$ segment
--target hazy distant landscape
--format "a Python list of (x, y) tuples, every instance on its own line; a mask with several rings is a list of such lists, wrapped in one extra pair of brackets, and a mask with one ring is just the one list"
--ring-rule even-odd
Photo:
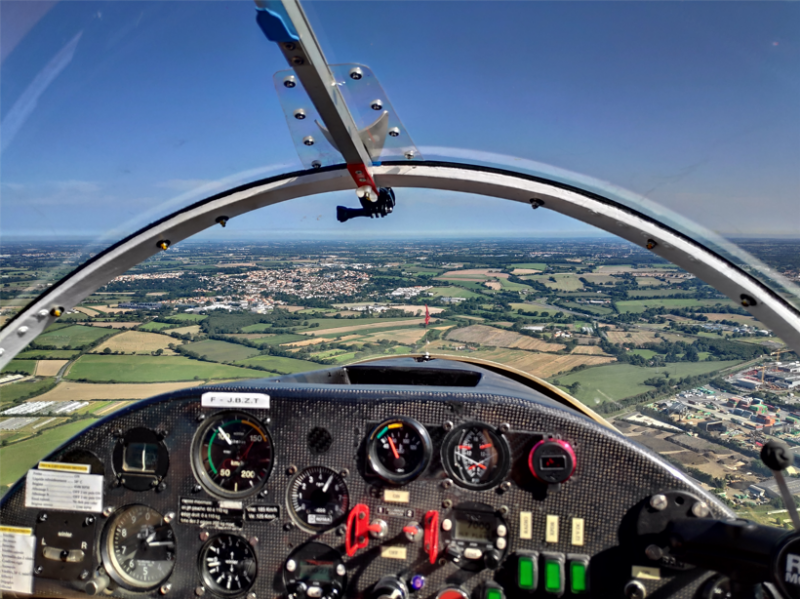
[[(754, 459), (762, 442), (773, 435), (800, 447), (800, 407), (795, 411), (794, 374), (785, 365), (798, 358), (781, 340), (739, 306), (689, 274), (646, 251), (621, 241), (584, 239), (531, 241), (300, 242), (219, 244), (196, 242), (176, 245), (119, 277), (67, 312), (3, 370), (0, 388), (0, 484), (3, 490), (70, 435), (135, 400), (199, 384), (293, 373), (345, 364), (372, 356), (430, 352), (498, 362), (548, 380), (612, 421), (625, 434), (644, 442), (752, 516), (780, 524), (780, 517), (767, 514), (772, 500), (748, 489), (769, 477)], [(25, 244), (4, 244), (0, 285), (0, 317), (4, 323), (45, 287), (91, 257), (93, 251), (80, 244)], [(798, 243), (761, 241), (742, 244), (792, 281), (800, 278)], [(426, 305), (431, 321), (425, 327)]]

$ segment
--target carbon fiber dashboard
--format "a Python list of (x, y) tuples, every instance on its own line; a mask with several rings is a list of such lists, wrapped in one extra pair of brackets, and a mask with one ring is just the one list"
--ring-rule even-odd
[[(23, 479), (5, 496), (0, 513), (2, 525), (30, 531), (34, 537), (32, 591), (36, 596), (83, 597), (88, 592), (127, 599), (150, 597), (246, 597), (250, 599), (285, 597), (416, 597), (420, 599), (453, 598), (495, 599), (500, 597), (619, 596), (632, 579), (645, 588), (649, 597), (694, 597), (710, 573), (647, 559), (629, 529), (635, 513), (653, 494), (678, 490), (703, 498), (714, 517), (732, 517), (727, 508), (651, 452), (615, 432), (521, 384), (479, 368), (459, 363), (397, 359), (353, 367), (183, 391), (149, 399), (99, 422), (48, 457), (51, 463), (82, 464), (102, 487), (102, 505), (79, 509), (38, 507)], [(199, 473), (213, 457), (198, 435), (217, 431), (206, 423), (227, 413), (247, 415), (262, 426), (271, 443), (271, 453), (262, 459), (265, 471), (254, 472), (252, 489), (220, 492)], [(367, 440), (380, 423), (413, 418), (430, 435), (430, 455), (420, 476), (398, 485), (376, 475), (370, 461)], [(446, 469), (442, 453), (450, 433), (469, 423), (481, 423), (507, 445), (510, 459), (487, 489), (467, 488)], [(111, 560), (116, 547), (111, 529), (129, 506), (141, 505), (168, 522), (169, 536), (160, 542), (151, 527), (140, 533), (142, 547), (169, 547), (166, 574), (135, 583), (116, 571), (127, 557)], [(334, 472), (347, 499), (339, 518), (334, 514), (315, 529), (297, 513), (292, 494), (306, 482), (295, 482), (302, 474), (324, 480), (327, 492)], [(531, 473), (531, 452), (544, 440), (563, 441), (574, 451), (575, 473), (563, 483), (547, 484)], [(236, 564), (247, 563), (248, 575), (231, 590), (217, 584), (208, 569), (222, 567), (212, 554), (214, 539), (238, 543)], [(154, 438), (142, 442), (141, 468), (149, 473), (149, 484), (133, 485), (119, 465), (119, 447), (133, 430), (151, 431)], [(237, 404), (204, 408), (200, 397), (210, 392), (236, 397), (261, 396), (259, 407)], [(458, 527), (464, 518), (487, 523), (485, 531), (477, 535)], [(228, 460), (213, 469), (235, 468), (238, 462)], [(586, 580), (580, 583), (581, 570), (571, 564), (583, 564)], [(322, 556), (317, 542), (333, 550)], [(551, 586), (558, 574), (562, 587)]]

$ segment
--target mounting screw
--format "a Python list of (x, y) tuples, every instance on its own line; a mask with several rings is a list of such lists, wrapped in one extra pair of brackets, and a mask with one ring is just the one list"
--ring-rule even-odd
[(304, 110), (301, 108), (300, 109), (296, 109), (293, 114), (294, 118), (298, 120), (303, 120), (306, 118), (306, 114)]
[(255, 592), (251, 592), (247, 594), (247, 599), (257, 599)]
[(292, 475), (296, 474), (297, 470), (297, 468), (295, 465), (291, 465), (287, 468), (286, 473), (286, 474), (291, 476)]
[(751, 296), (747, 294), (741, 294), (740, 297), (742, 307), (757, 306), (758, 302)]
[(166, 583), (162, 585), (161, 586), (159, 590), (160, 594), (164, 595), (168, 593), (171, 589), (172, 587), (171, 583)]
[(37, 314), (37, 315), (40, 319), (45, 317), (48, 316), (49, 312), (45, 309), (41, 309)]
[(48, 519), (48, 514), (46, 513), (41, 513), (38, 518), (38, 521), (41, 522), (46, 522)]
[(454, 425), (452, 421), (445, 421), (443, 424), (443, 429), (446, 431), (450, 431), (453, 427)]
[[(159, 483), (157, 488), (157, 492), (161, 492), (165, 491), (167, 487), (166, 483), (162, 481), (162, 482)], [(124, 484), (124, 479), (122, 480), (123, 484)]]
[(254, 536), (253, 536), (248, 539), (249, 543), (253, 546), (257, 545), (259, 541), (258, 537)]
[(646, 589), (640, 581), (636, 580), (631, 580), (625, 585), (624, 590), (625, 597), (628, 599), (644, 599), (647, 593)]
[(503, 481), (505, 482), (501, 483), (500, 488), (501, 492), (507, 492), (510, 490), (512, 485), (510, 481)]
[(313, 168), (317, 169), (321, 167), (322, 166), (320, 161), (316, 161), (316, 160), (311, 163), (311, 164)]
[(498, 429), (500, 433), (505, 434), (509, 432), (510, 430), (510, 424), (508, 423), (501, 423)]
[(38, 575), (42, 574), (44, 568), (41, 565), (36, 567), (35, 572)]
[(269, 493), (267, 489), (262, 489), (259, 494), (260, 497), (265, 498), (267, 497)]
[(104, 517), (108, 517), (113, 513), (114, 509), (113, 507), (109, 506), (107, 506), (103, 511), (102, 513)]
[(502, 505), (498, 510), (499, 514), (502, 516), (504, 516), (508, 514), (509, 513), (509, 509), (508, 506)]
[(292, 88), (296, 87), (297, 83), (296, 82), (296, 78), (293, 76), (287, 76), (283, 81), (283, 85), (287, 88)]
[(194, 592), (196, 596), (201, 597), (205, 594), (205, 588), (201, 585), (200, 585), (195, 588)]
[(291, 61), (294, 66), (301, 66), (305, 64), (305, 62), (304, 58), (296, 56), (297, 57), (292, 57)]
[(339, 536), (344, 536), (346, 533), (346, 528), (345, 526), (341, 526), (336, 529), (336, 535)]
[(90, 574), (88, 570), (84, 570), (80, 573), (79, 578), (81, 580), (87, 580)]
[(648, 239), (646, 244), (646, 248), (649, 250), (653, 250), (658, 244), (653, 240), (652, 239)]
[(170, 522), (174, 520), (175, 516), (175, 512), (167, 512), (169, 513), (165, 514), (163, 518), (165, 522), (169, 524)]
[(410, 160), (414, 158), (415, 156), (415, 155), (414, 151), (408, 150), (404, 155), (406, 159)]
[(362, 79), (363, 75), (363, 70), (358, 67), (354, 67), (356, 68), (351, 69), (349, 73), (350, 78), (354, 80), (358, 80)]
[(29, 330), (29, 326), (21, 326), (17, 329), (17, 333), (20, 337), (21, 336), (25, 335)]
[(389, 128), (388, 134), (389, 136), (394, 137), (398, 137), (400, 134), (400, 130), (398, 127), (394, 127), (390, 129)]
[(313, 146), (315, 142), (313, 137), (311, 136), (306, 136), (303, 140), (303, 144), (307, 146)]
[(84, 521), (84, 526), (90, 526), (95, 523), (95, 517), (93, 516), (87, 516)]
[(200, 484), (196, 483), (195, 483), (192, 488), (192, 492), (195, 493), (197, 493), (201, 491), (202, 490), (202, 486)]
[(650, 506), (654, 509), (658, 511), (662, 511), (667, 508), (668, 502), (667, 497), (663, 494), (657, 494), (652, 496), (650, 500)]
[(378, 111), (382, 109), (383, 105), (380, 99), (376, 99), (371, 102), (370, 106), (373, 110)]
[(442, 507), (445, 509), (450, 509), (452, 506), (453, 505), (451, 500), (449, 499), (445, 499), (442, 503)]
[(698, 501), (693, 504), (691, 510), (693, 515), (699, 518), (707, 518), (710, 512), (708, 505), (702, 501)]
[(652, 544), (645, 549), (645, 553), (648, 558), (652, 560), (656, 561), (661, 559), (663, 555), (663, 551), (658, 545)]
[(448, 489), (453, 486), (453, 482), (451, 479), (447, 478), (448, 479), (443, 480), (441, 484), (444, 489)]
[(535, 210), (544, 205), (544, 201), (543, 201), (539, 199), (533, 198), (529, 200), (532, 208), (533, 209)]
[(346, 478), (350, 473), (349, 469), (345, 468), (339, 472), (339, 474), (342, 478)]
[(286, 42), (288, 43), (284, 43), (284, 49), (288, 51), (294, 51), (296, 47), (294, 43), (292, 42)]
[(291, 531), (294, 527), (292, 523), (290, 522), (288, 522), (283, 525), (284, 531)]
[(205, 414), (199, 414), (196, 419), (197, 422), (201, 422), (205, 420), (206, 416)]
[(208, 540), (209, 536), (209, 533), (206, 531), (201, 531), (199, 535), (199, 539), (204, 542)]

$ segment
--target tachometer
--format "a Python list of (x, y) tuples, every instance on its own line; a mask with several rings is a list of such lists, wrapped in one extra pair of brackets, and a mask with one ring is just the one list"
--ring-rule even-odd
[(210, 538), (202, 549), (199, 556), (199, 565), (204, 583), (209, 588), (215, 593), (223, 595), (235, 595), (245, 592), (254, 584), (257, 573), (257, 563), (255, 554), (252, 547), (246, 539), (236, 535), (224, 533)]
[(497, 486), (507, 474), (510, 464), (510, 449), (505, 438), (488, 425), (476, 422), (463, 424), (454, 428), (445, 439), (442, 449), (442, 459), (446, 472), (461, 486), (475, 490), (482, 490)]
[(226, 497), (245, 497), (257, 491), (269, 477), (273, 461), (273, 447), (271, 439), (265, 427), (251, 415), (243, 412), (224, 412), (207, 420), (195, 436), (192, 453), (192, 465), (196, 475), (203, 486), (212, 493)]
[(389, 482), (396, 483), (404, 483), (415, 479), (427, 468), (432, 452), (432, 445), (430, 437), (425, 427), (412, 418), (402, 417), (384, 421), (375, 428), (367, 440), (367, 457), (372, 470), (380, 477)]
[(297, 475), (289, 486), (287, 501), (295, 519), (303, 526), (315, 530), (324, 530), (335, 526), (342, 522), (347, 514), (349, 503), (348, 489), (342, 477), (336, 472), (328, 468), (320, 466), (314, 466), (304, 470)]
[(107, 571), (120, 584), (131, 589), (140, 590), (153, 588), (159, 585), (169, 577), (175, 565), (175, 542), (173, 530), (160, 513), (145, 505), (133, 505), (123, 509), (115, 514), (107, 526), (103, 546), (103, 558)]

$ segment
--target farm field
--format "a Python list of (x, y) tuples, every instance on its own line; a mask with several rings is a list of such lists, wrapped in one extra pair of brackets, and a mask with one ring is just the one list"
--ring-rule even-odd
[(628, 292), (628, 296), (634, 298), (646, 298), (671, 296), (683, 294), (687, 292), (682, 289), (635, 289)]
[(534, 262), (530, 263), (514, 263), (510, 265), (510, 267), (520, 269), (533, 269), (541, 271), (547, 269), (547, 264), (540, 262)]
[(37, 362), (34, 360), (28, 360), (12, 359), (0, 372), (1, 373), (15, 373), (31, 375), (34, 373)]
[(205, 340), (197, 342), (190, 343), (185, 346), (186, 349), (195, 353), (200, 356), (205, 356), (210, 360), (217, 362), (232, 362), (245, 359), (259, 354), (260, 350), (242, 345), (218, 340)]
[(117, 384), (101, 383), (88, 383), (68, 381), (63, 381), (50, 391), (36, 397), (35, 401), (68, 401), (91, 400), (134, 400), (145, 399), (153, 396), (203, 384), (204, 381), (193, 381), (173, 383), (121, 383)]
[[(393, 319), (389, 318), (377, 319), (338, 319), (338, 322), (343, 326), (336, 326), (332, 323), (328, 323), (324, 326), (322, 325), (318, 328), (308, 329), (301, 332), (307, 335), (325, 335), (374, 329), (402, 327), (420, 325), (424, 323), (424, 316), (423, 318), (405, 319)], [(371, 324), (366, 323), (359, 324), (360, 321), (375, 321)], [(337, 321), (337, 319), (330, 319), (330, 320)]]
[(571, 354), (563, 355), (557, 355), (508, 349), (493, 350), (473, 352), (469, 355), (507, 365), (542, 378), (547, 378), (559, 372), (567, 371), (579, 365), (595, 366), (614, 362), (615, 358), (603, 356)]
[(53, 379), (41, 379), (39, 380), (33, 380), (11, 383), (0, 386), (0, 405), (10, 404), (19, 399), (28, 396), (33, 397), (45, 391), (53, 386)]
[(468, 327), (449, 331), (445, 337), (449, 340), (461, 341), (467, 343), (478, 343), (485, 346), (505, 347), (510, 348), (532, 350), (547, 352), (554, 352), (564, 349), (565, 345), (554, 343), (549, 343), (545, 341), (510, 331), (506, 331), (483, 325), (473, 325)]
[(176, 314), (169, 317), (172, 320), (186, 321), (188, 322), (197, 323), (207, 318), (207, 315), (187, 313), (179, 313), (181, 314)]
[(609, 401), (621, 399), (649, 391), (655, 388), (644, 384), (644, 380), (658, 376), (667, 371), (671, 377), (682, 377), (713, 372), (738, 364), (738, 361), (719, 361), (715, 362), (684, 362), (668, 364), (665, 368), (646, 368), (625, 364), (617, 364), (585, 369), (576, 373), (556, 376), (551, 382), (558, 380), (558, 385), (565, 388), (577, 381), (582, 385), (574, 395), (578, 399), (590, 407)]
[(78, 325), (70, 326), (51, 331), (47, 331), (35, 340), (38, 345), (50, 348), (78, 348), (95, 342), (101, 338), (114, 333), (113, 331)]
[(595, 355), (599, 355), (603, 356), (608, 355), (603, 352), (602, 347), (595, 345), (578, 345), (572, 350), (571, 354)]
[(703, 300), (676, 298), (654, 298), (652, 299), (627, 300), (616, 302), (617, 309), (622, 313), (630, 312), (635, 313), (643, 312), (649, 308), (689, 308), (697, 306), (713, 306), (719, 304), (729, 306), (733, 306), (733, 302), (729, 300)]
[[(551, 275), (536, 275), (522, 278), (538, 282), (552, 289), (562, 291), (577, 291), (583, 289), (583, 285), (577, 275), (569, 274), (555, 274)], [(550, 280), (552, 277), (555, 281)]]
[[(237, 364), (244, 366), (249, 366), (254, 365), (265, 368), (273, 372), (281, 374), (291, 374), (326, 368), (326, 366), (309, 361), (278, 356), (262, 355), (237, 362)], [(250, 371), (257, 373), (253, 376), (260, 377), (270, 376), (271, 374), (257, 371)]]
[(99, 328), (114, 329), (131, 329), (136, 327), (142, 324), (141, 322), (114, 322), (97, 321), (93, 322), (88, 322), (84, 324), (95, 327)]
[(200, 333), (200, 325), (190, 325), (188, 326), (169, 329), (168, 334), (174, 334), (172, 333), (183, 335), (196, 335)]
[(163, 350), (164, 355), (175, 355), (174, 351), (167, 348), (170, 343), (181, 344), (182, 342), (164, 335), (153, 333), (138, 331), (126, 331), (111, 338), (101, 344), (93, 350), (93, 353), (103, 353), (107, 348), (112, 352), (116, 352), (142, 354), (149, 354), (154, 351), (159, 349)]
[(6, 492), (8, 487), (21, 477), (31, 468), (56, 448), (95, 421), (91, 420), (78, 420), (58, 427), (47, 429), (40, 435), (3, 448), (0, 454), (0, 492)]
[(435, 297), (461, 297), (469, 299), (469, 298), (482, 297), (481, 295), (472, 291), (463, 288), (450, 286), (443, 287), (434, 287), (426, 292)]
[[(680, 335), (653, 331), (633, 330), (627, 332), (620, 330), (615, 331), (607, 331), (606, 334), (610, 343), (628, 343), (636, 345), (641, 345), (647, 343), (659, 343), (661, 338), (671, 342), (682, 341), (687, 341), (686, 337)], [(660, 337), (654, 337), (657, 333)]]
[(120, 308), (116, 306), (91, 305), (90, 308), (97, 311), (105, 313), (126, 313), (134, 310), (127, 308)]
[(120, 356), (91, 354), (82, 356), (72, 366), (66, 378), (75, 381), (108, 382), (133, 383), (225, 379), (248, 378), (261, 376), (260, 372), (232, 366), (194, 360), (181, 356)]
[(179, 327), (180, 325), (155, 321), (152, 321), (138, 327), (140, 331), (153, 332), (157, 332), (169, 329), (173, 329)]
[(360, 338), (365, 342), (369, 343), (381, 340), (397, 341), (402, 344), (413, 344), (419, 341), (427, 333), (426, 329), (419, 327), (414, 327), (410, 328), (400, 329), (389, 331), (383, 331), (366, 335)]
[(84, 314), (91, 317), (97, 316), (97, 315), (101, 313), (96, 310), (82, 306), (77, 306), (73, 309)]
[(277, 334), (275, 335), (258, 335), (257, 337), (260, 343), (264, 345), (272, 346), (299, 341), (307, 341), (308, 337), (304, 335), (290, 334)]
[(41, 360), (36, 363), (35, 376), (48, 377), (53, 377), (57, 375), (60, 369), (68, 363), (68, 360)]

